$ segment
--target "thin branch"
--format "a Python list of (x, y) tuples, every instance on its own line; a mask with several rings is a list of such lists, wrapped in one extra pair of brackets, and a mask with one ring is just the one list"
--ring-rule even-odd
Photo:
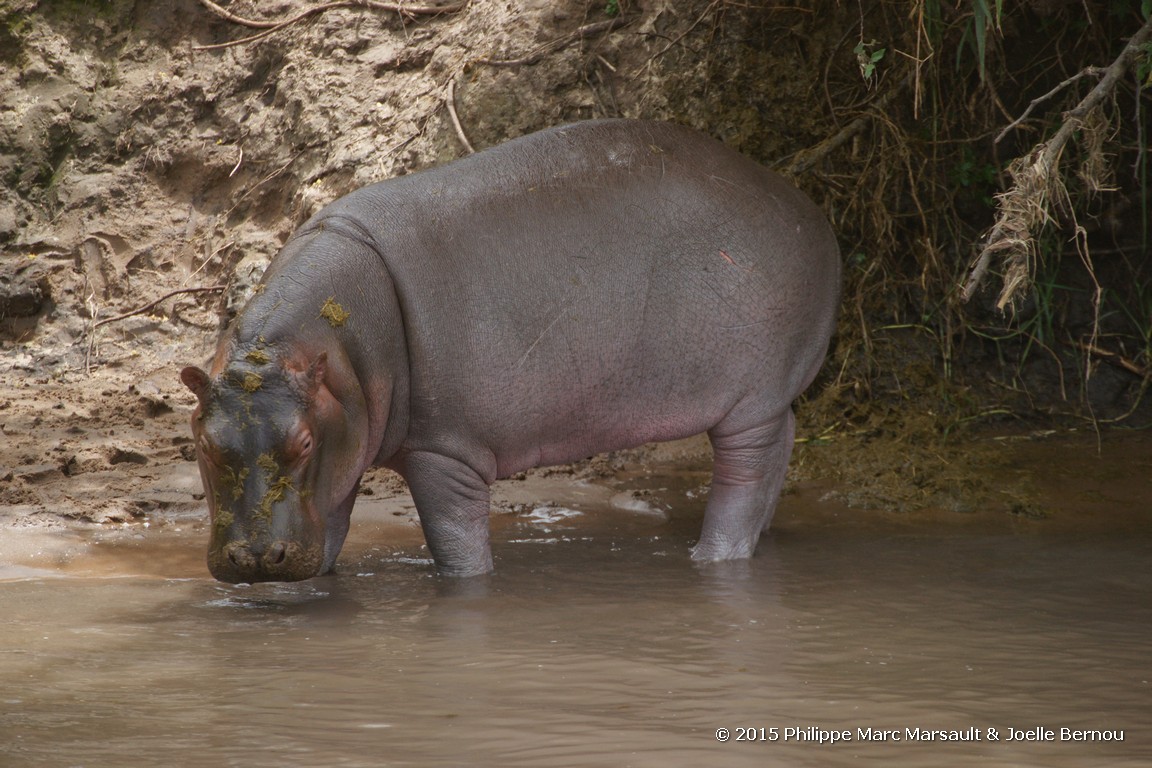
[(231, 215), (242, 202), (262, 187), (262, 186), (285, 172), (288, 168), (305, 150), (312, 149), (319, 145), (314, 143), (307, 145), (294, 153), (285, 163), (264, 177), (238, 197), (231, 207), (224, 213), (224, 219)]
[(275, 32), (314, 16), (336, 9), (345, 8), (365, 8), (378, 11), (395, 12), (405, 16), (437, 15), (458, 12), (467, 5), (467, 0), (441, 6), (410, 5), (402, 3), (379, 2), (378, 0), (338, 0), (311, 7), (292, 17), (281, 21), (247, 19), (234, 14), (210, 0), (199, 0), (203, 6), (220, 17), (237, 24), (251, 28), (264, 30), (255, 35), (221, 44), (194, 46), (192, 50), (215, 50), (255, 42)]
[(1051, 98), (1076, 81), (1085, 76), (1101, 76), (1106, 70), (1100, 67), (1090, 66), (1080, 72), (1068, 78), (1046, 93), (1032, 100), (1022, 115), (1010, 123), (997, 135), (992, 143), (997, 144), (1014, 128), (1025, 120), (1036, 106)]
[(236, 240), (230, 240), (223, 245), (215, 249), (205, 258), (200, 266), (195, 269), (189, 277), (185, 279), (185, 283), (195, 277), (210, 264), (212, 260), (216, 255), (229, 248), (235, 245)]
[(289, 23), (279, 24), (260, 33), (247, 37), (225, 43), (197, 46), (193, 46), (192, 50), (201, 51), (217, 50), (252, 43), (269, 36), (280, 29), (285, 27), (294, 22), (287, 22)]
[(686, 29), (674, 38), (663, 48), (647, 59), (646, 66), (651, 64), (657, 59), (661, 57), (676, 46), (696, 28), (706, 18), (713, 13), (718, 5), (720, 5), (721, 0), (713, 0), (705, 9), (703, 13)]

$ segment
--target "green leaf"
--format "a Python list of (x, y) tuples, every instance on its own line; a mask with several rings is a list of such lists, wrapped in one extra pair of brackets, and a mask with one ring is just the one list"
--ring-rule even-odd
[(973, 20), (979, 75), (982, 83), (985, 79), (985, 61), (987, 28), (990, 16), (986, 0), (973, 0)]

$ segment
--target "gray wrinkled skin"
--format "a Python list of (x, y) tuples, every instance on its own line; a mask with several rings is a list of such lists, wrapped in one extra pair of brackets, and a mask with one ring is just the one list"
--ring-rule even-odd
[(705, 136), (671, 124), (612, 120), (580, 123), (533, 134), (445, 166), (363, 188), (329, 205), (293, 234), (220, 347), (209, 372), (187, 367), (180, 375), (200, 400), (192, 424), (213, 522), (208, 565), (224, 581), (297, 580), (330, 570), (344, 541), (360, 475), (372, 464), (393, 468), (407, 478), (431, 552), (442, 574), (470, 577), (493, 569), (488, 537), (489, 484), (529, 467), (563, 463), (601, 452), (707, 432), (714, 448), (714, 477), (695, 558), (704, 561), (749, 558), (774, 511), (793, 443), (792, 404), (821, 366), (834, 325), (840, 283), (839, 250), (825, 218), (805, 196), (781, 178)]

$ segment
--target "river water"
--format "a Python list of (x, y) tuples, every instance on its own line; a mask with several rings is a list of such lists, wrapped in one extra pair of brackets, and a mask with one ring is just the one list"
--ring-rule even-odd
[[(1152, 763), (1152, 540), (1145, 529), (1072, 531), (790, 524), (822, 504), (815, 492), (786, 497), (781, 522), (750, 563), (696, 567), (686, 553), (699, 524), (699, 503), (672, 507), (669, 519), (597, 507), (530, 509), (494, 521), (497, 574), (459, 583), (432, 576), (417, 534), (367, 523), (355, 528), (338, 574), (297, 584), (230, 586), (211, 581), (202, 565), (203, 531), (168, 528), (101, 545), (86, 566), (14, 572), (0, 586), (0, 765), (7, 766), (609, 766), (839, 766), (871, 761), (890, 766), (1144, 766)], [(1109, 741), (1074, 740), (1082, 730)]]

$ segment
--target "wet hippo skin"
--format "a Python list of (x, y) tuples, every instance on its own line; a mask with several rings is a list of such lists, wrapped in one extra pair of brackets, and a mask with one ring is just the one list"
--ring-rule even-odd
[(819, 208), (782, 178), (704, 135), (667, 123), (610, 120), (579, 123), (533, 134), (441, 167), (365, 187), (329, 205), (302, 226), (273, 261), (255, 295), (220, 342), (209, 372), (190, 366), (180, 376), (200, 400), (191, 420), (212, 521), (208, 563), (214, 577), (231, 582), (304, 579), (331, 570), (344, 541), (361, 474), (373, 465), (396, 469), (409, 483), (429, 548), (441, 574), (470, 577), (493, 569), (488, 532), (489, 484), (533, 466), (563, 463), (601, 452), (707, 432), (714, 449), (713, 482), (694, 559), (708, 561), (750, 557), (777, 503), (793, 442), (792, 401), (807, 387), (822, 363), (834, 324), (840, 282), (839, 247)]

